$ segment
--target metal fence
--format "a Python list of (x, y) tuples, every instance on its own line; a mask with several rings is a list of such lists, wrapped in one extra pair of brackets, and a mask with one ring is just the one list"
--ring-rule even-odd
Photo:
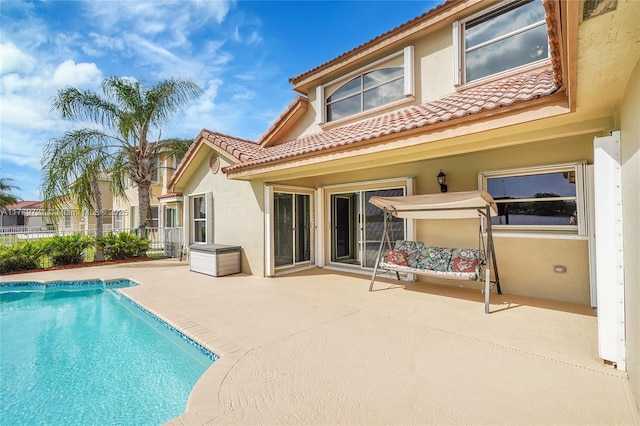
[[(150, 247), (146, 254), (163, 255), (169, 257), (181, 257), (183, 248), (183, 228), (146, 228), (142, 231), (137, 228), (131, 228), (129, 229), (109, 229), (104, 231), (104, 234), (111, 233), (129, 232), (138, 235), (143, 232), (145, 237), (150, 241)], [(10, 227), (8, 228), (0, 228), (0, 244), (5, 246), (17, 244), (24, 241), (38, 241), (58, 235), (71, 235), (80, 233), (86, 235), (96, 236), (96, 229), (83, 230), (72, 229), (58, 230), (48, 230), (39, 228), (33, 229), (25, 227)]]

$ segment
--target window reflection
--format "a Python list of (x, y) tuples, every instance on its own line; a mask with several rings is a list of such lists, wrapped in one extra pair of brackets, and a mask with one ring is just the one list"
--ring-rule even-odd
[(566, 170), (557, 172), (525, 175), (492, 177), (487, 179), (487, 190), (495, 200), (498, 210), (498, 216), (491, 219), (492, 223), (498, 225), (537, 225), (541, 226), (570, 225), (577, 225), (577, 204), (575, 170)]
[(327, 121), (333, 121), (364, 111), (371, 109), (402, 99), (404, 95), (404, 67), (392, 67), (375, 70), (357, 77), (344, 84), (326, 99), (327, 107)]
[(515, 1), (503, 7), (464, 23), (465, 78), (467, 82), (548, 58), (549, 54), (544, 8), (540, 0)]

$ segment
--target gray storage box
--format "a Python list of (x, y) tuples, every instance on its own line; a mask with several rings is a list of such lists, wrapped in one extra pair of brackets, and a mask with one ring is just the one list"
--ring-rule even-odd
[(217, 277), (239, 273), (241, 272), (241, 260), (240, 246), (235, 246), (215, 244), (204, 244), (200, 245), (190, 245), (190, 270), (196, 272), (207, 274)]

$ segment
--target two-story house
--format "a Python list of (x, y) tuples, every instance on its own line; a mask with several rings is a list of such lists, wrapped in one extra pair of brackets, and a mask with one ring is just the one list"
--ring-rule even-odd
[[(168, 183), (172, 177), (179, 161), (175, 156), (165, 151), (161, 151), (156, 160), (156, 166), (152, 178), (152, 182), (149, 189), (150, 211), (147, 216), (149, 218), (146, 225), (151, 228), (172, 228), (181, 226), (181, 211), (177, 202), (167, 190)], [(119, 216), (116, 229), (134, 229), (138, 227), (139, 210), (138, 191), (137, 185), (129, 178), (125, 176), (125, 189), (126, 199), (116, 199), (114, 204)]]
[[(448, 192), (486, 190), (496, 199), (499, 215), (492, 221), (503, 292), (595, 306), (603, 319), (598, 329), (612, 351), (602, 357), (630, 371), (636, 395), (640, 395), (640, 269), (640, 220), (637, 214), (640, 203), (640, 33), (640, 3), (631, 0), (605, 1), (543, 0), (506, 1), (448, 0), (438, 7), (290, 80), (298, 96), (258, 141), (251, 141), (203, 129), (170, 181), (169, 190), (175, 202), (182, 201), (186, 243), (216, 243), (242, 246), (242, 271), (256, 275), (273, 276), (302, 268), (317, 267), (370, 274), (381, 236), (377, 210), (367, 201), (372, 197), (440, 193), (439, 174), (444, 173)], [(477, 224), (452, 221), (420, 221), (406, 219), (397, 227), (395, 239), (417, 240), (444, 247), (473, 247), (477, 238)], [(610, 322), (609, 307), (620, 322)]]

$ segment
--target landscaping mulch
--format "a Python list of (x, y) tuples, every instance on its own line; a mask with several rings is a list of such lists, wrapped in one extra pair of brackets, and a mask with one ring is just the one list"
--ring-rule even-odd
[(14, 271), (2, 273), (2, 275), (11, 275), (27, 273), (38, 272), (43, 272), (55, 270), (71, 269), (88, 267), (99, 266), (111, 265), (155, 260), (157, 258), (153, 258), (144, 256), (137, 257), (119, 260), (108, 260), (96, 262), (85, 262), (76, 264), (72, 264), (56, 266), (27, 270)]

